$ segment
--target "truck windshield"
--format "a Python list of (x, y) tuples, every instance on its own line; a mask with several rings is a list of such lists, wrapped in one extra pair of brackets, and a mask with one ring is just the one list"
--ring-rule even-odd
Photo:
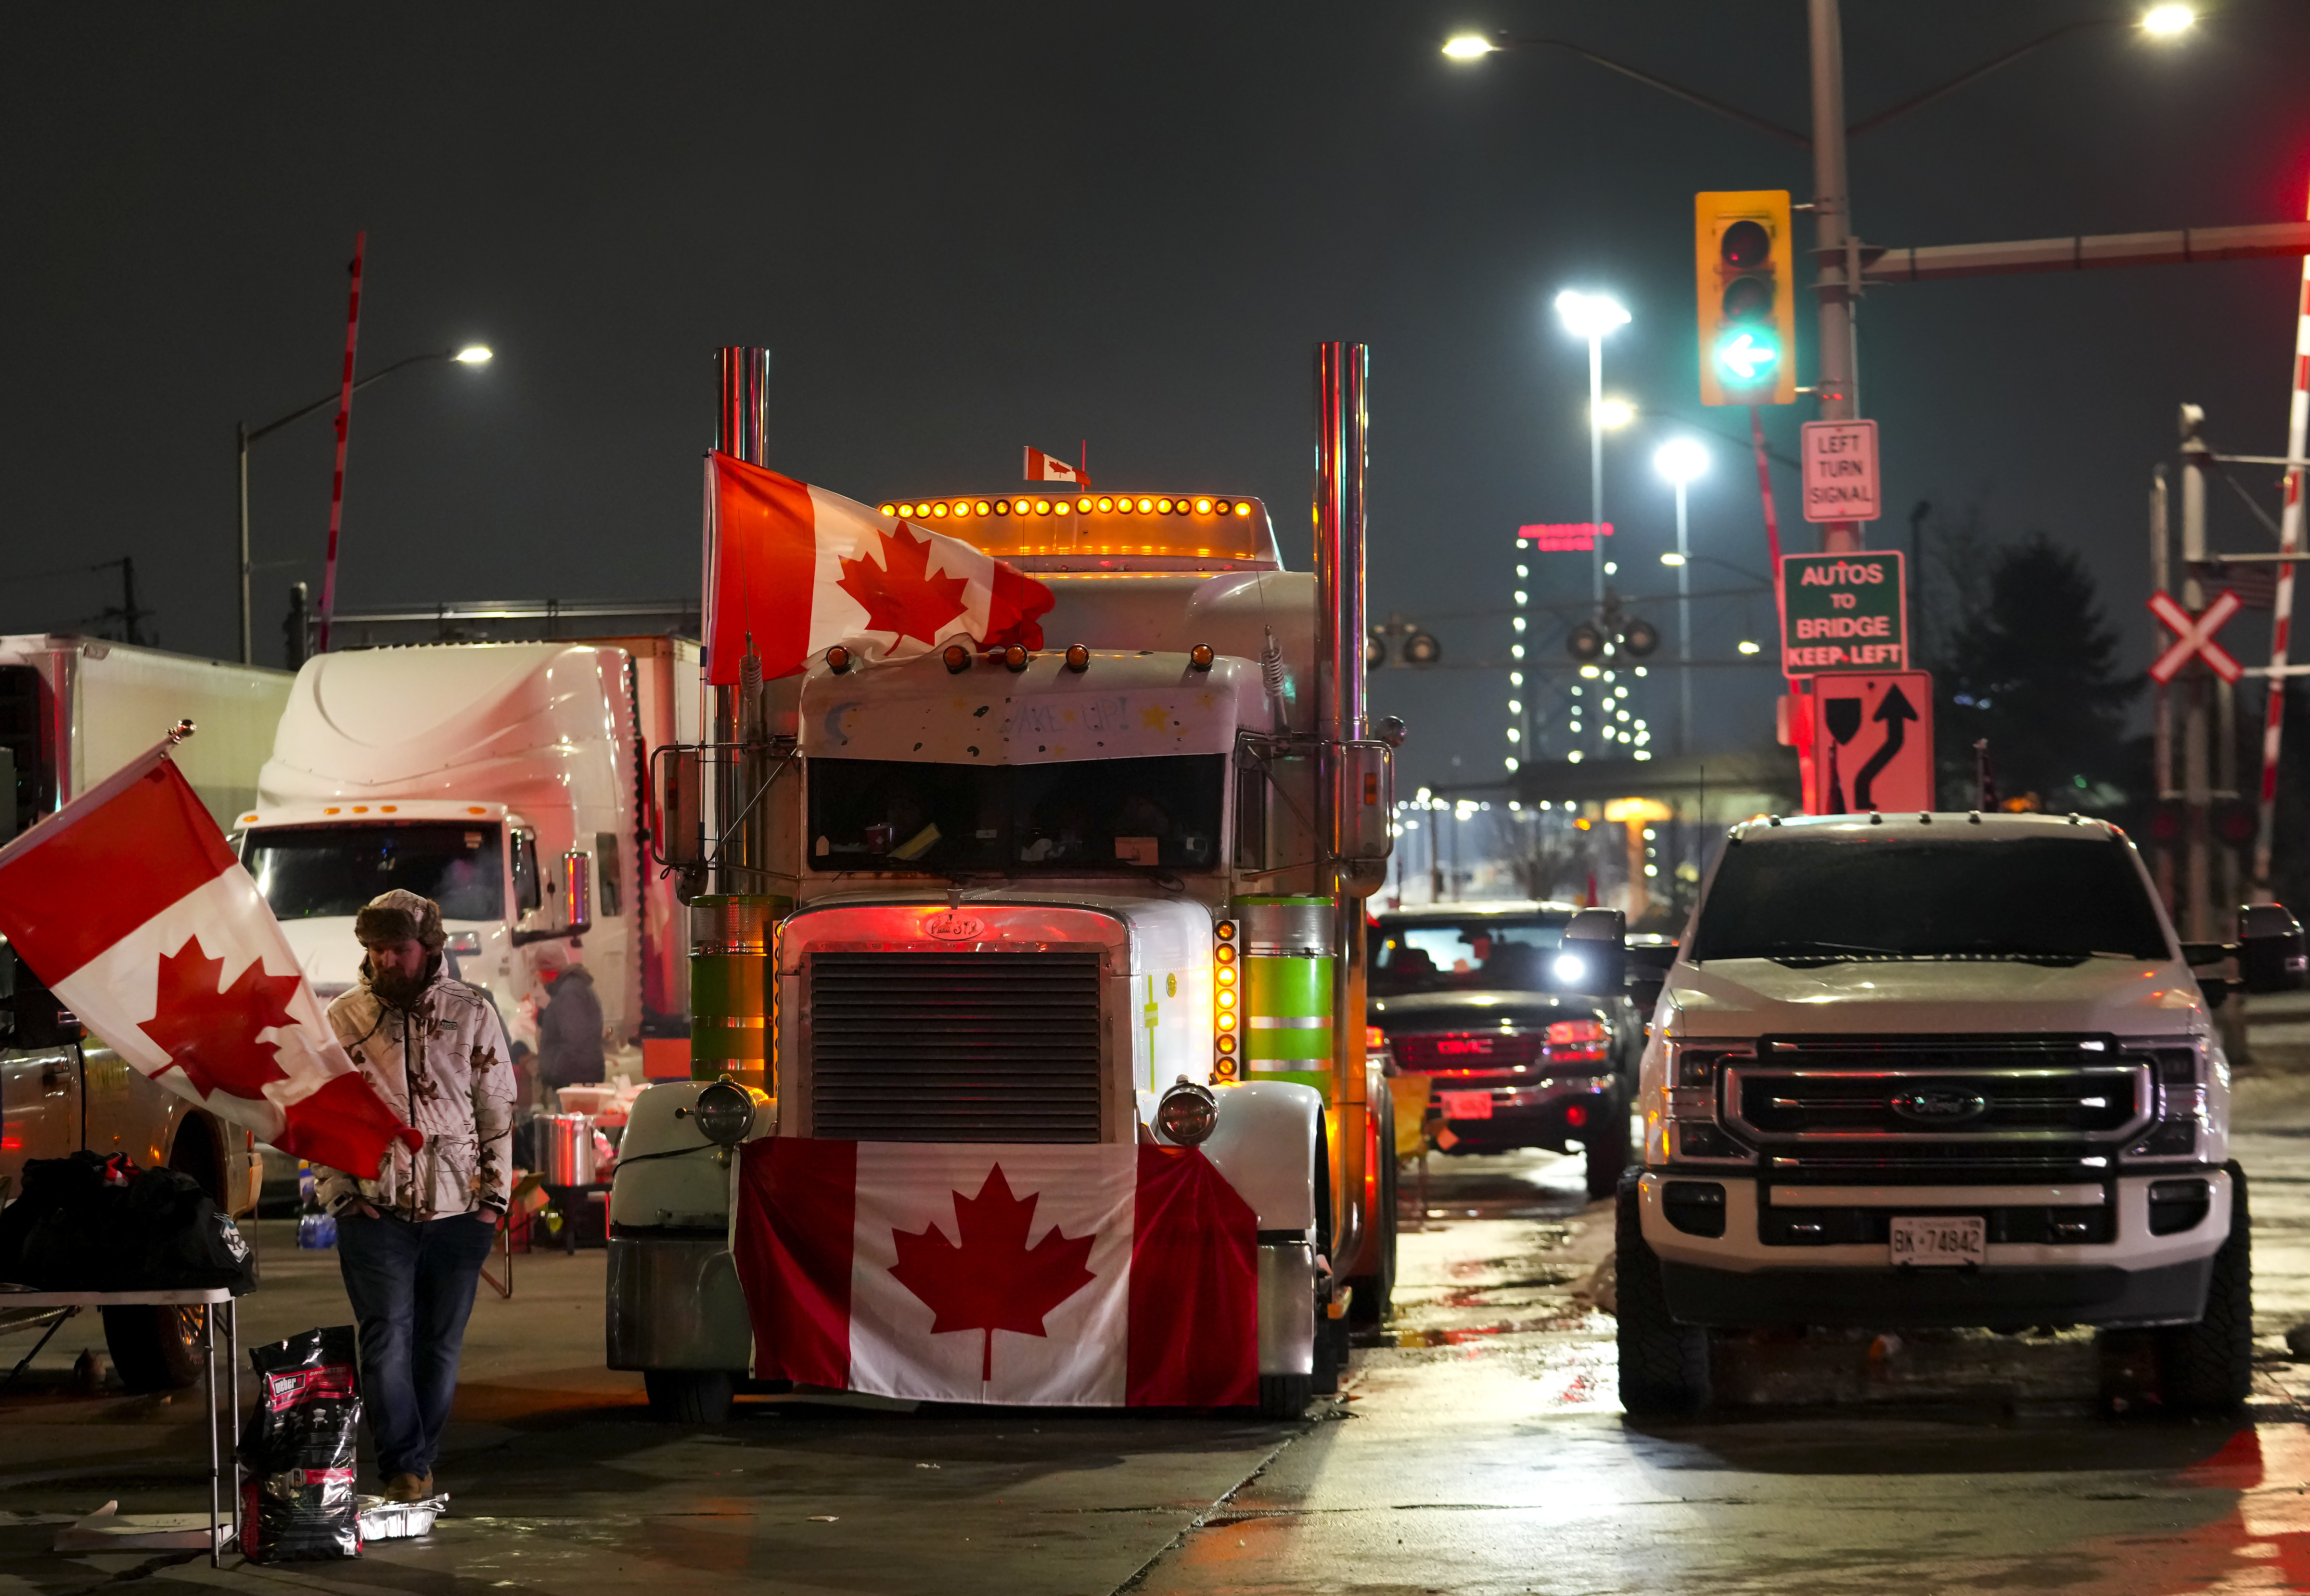
[(928, 873), (1100, 872), (1137, 868), (1201, 871), (1215, 866), (1226, 763), (1224, 755), (1194, 755), (1006, 767), (818, 759), (810, 765), (811, 861), (817, 871), (910, 871)]
[(1498, 916), (1472, 917), (1463, 922), (1382, 922), (1379, 933), (1372, 938), (1370, 991), (1389, 995), (1467, 989), (1550, 991), (1550, 957), (1559, 945), (1567, 917), (1509, 920)]
[(1800, 965), (1873, 958), (2003, 957), (2073, 964), (2097, 956), (2161, 961), (2170, 954), (2131, 848), (2122, 840), (2035, 838), (1868, 843), (1799, 839), (1729, 846), (1698, 913), (1690, 955), (1694, 961), (1757, 957)]
[(495, 824), (416, 823), (264, 828), (245, 834), (241, 858), (278, 919), (352, 915), (376, 896), (398, 887), (436, 900), (446, 920), (499, 920), (503, 914), (503, 859), (499, 828)]

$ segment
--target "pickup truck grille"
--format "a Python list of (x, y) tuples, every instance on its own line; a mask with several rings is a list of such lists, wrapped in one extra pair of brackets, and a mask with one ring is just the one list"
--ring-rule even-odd
[(1840, 1180), (1880, 1178), (1963, 1181), (2077, 1177), (2109, 1168), (2118, 1146), (2147, 1127), (2158, 1112), (2159, 1059), (2146, 1052), (2127, 1051), (2108, 1037), (1923, 1037), (1764, 1039), (1755, 1059), (1729, 1059), (1722, 1084), (1729, 1127), (1758, 1147), (1774, 1173)]
[(807, 1025), (812, 1135), (838, 1140), (936, 1142), (1096, 1142), (1100, 1130), (1100, 955), (1072, 952), (816, 952), (809, 959)]

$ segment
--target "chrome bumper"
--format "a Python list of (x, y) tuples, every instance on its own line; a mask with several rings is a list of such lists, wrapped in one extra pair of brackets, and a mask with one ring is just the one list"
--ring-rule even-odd
[(751, 1321), (725, 1237), (718, 1232), (683, 1235), (612, 1234), (608, 1242), (608, 1277), (605, 1298), (607, 1366), (613, 1369), (696, 1369), (748, 1373), (753, 1361)]

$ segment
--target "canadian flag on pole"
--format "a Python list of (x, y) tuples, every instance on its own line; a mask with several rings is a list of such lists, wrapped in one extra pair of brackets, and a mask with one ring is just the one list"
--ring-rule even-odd
[(872, 507), (716, 452), (708, 457), (708, 680), (717, 685), (735, 684), (750, 633), (766, 678), (793, 674), (829, 646), (846, 646), (863, 661), (910, 657), (961, 638), (986, 646), (1043, 646), (1038, 619), (1055, 602), (1050, 589), (965, 542), (877, 514)]
[(883, 1144), (774, 1136), (746, 1146), (742, 1167), (735, 1259), (754, 1323), (757, 1376), (899, 1397), (1031, 1405), (1245, 1406), (1257, 1401), (1256, 1215), (1200, 1151), (1155, 1146)]
[(162, 745), (145, 754), (0, 851), (0, 930), (60, 1002), (138, 1071), (288, 1153), (373, 1179), (385, 1149), (397, 1137), (415, 1149), (422, 1141), (371, 1089), (334, 1037), (270, 908)]
[(1053, 481), (1089, 487), (1088, 479), (1080, 468), (1029, 446), (1024, 448), (1023, 481)]

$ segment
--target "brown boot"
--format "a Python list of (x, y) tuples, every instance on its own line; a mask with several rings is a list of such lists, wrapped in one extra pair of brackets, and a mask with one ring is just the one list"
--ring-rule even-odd
[(430, 1491), (430, 1479), (412, 1473), (403, 1472), (391, 1476), (385, 1488), (382, 1499), (391, 1503), (409, 1503), (422, 1499)]

